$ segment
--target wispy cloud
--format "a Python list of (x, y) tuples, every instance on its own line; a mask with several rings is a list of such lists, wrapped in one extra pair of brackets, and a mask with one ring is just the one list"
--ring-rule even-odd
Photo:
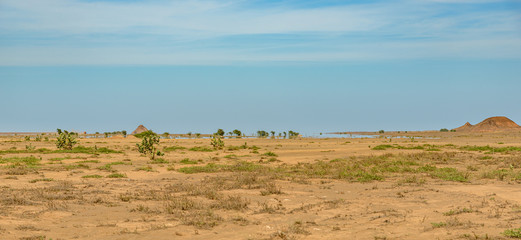
[[(207, 0), (177, 1), (127, 1), (29, 0), (25, 1), (3, 0), (0, 4), (0, 65), (124, 64), (230, 64), (240, 62), (299, 61), (342, 61), (434, 58), (519, 58), (521, 54), (521, 18), (519, 14), (521, 4), (507, 1), (471, 1), (459, 0), (401, 1), (359, 2), (347, 4), (303, 7), (292, 2), (268, 5), (259, 2), (254, 4), (238, 0), (220, 1)], [(451, 6), (455, 3), (466, 4), (463, 8)]]

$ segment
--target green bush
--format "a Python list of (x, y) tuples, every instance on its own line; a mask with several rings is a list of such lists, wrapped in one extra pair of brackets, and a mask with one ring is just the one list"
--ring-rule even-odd
[(69, 132), (66, 130), (62, 131), (61, 129), (57, 129), (58, 135), (56, 145), (58, 149), (69, 150), (73, 149), (74, 145), (78, 143), (77, 142), (75, 138), (76, 133)]
[(509, 229), (504, 231), (503, 234), (504, 235), (511, 238), (521, 238), (521, 228), (516, 228), (518, 229)]
[(155, 145), (159, 144), (159, 136), (151, 131), (147, 131), (148, 133), (144, 135), (141, 135), (142, 139), (142, 140), (141, 144), (136, 144), (138, 148), (138, 151), (143, 154), (150, 157), (151, 160), (154, 160), (156, 155), (160, 156), (164, 154), (157, 150)]
[(225, 144), (224, 143), (221, 138), (220, 136), (214, 135), (211, 140), (211, 145), (212, 145), (214, 149), (223, 149)]

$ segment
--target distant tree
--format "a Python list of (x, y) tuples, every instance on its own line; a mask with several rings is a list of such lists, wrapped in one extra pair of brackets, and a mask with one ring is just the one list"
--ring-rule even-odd
[(243, 134), (242, 133), (240, 130), (236, 129), (232, 131), (234, 132), (233, 133), (238, 137), (239, 137)]
[(166, 132), (164, 132), (163, 135), (164, 138), (169, 138), (170, 133)]
[(440, 128), (440, 132), (448, 132), (450, 131), (446, 128), (442, 128), (441, 130)]
[(127, 135), (127, 131), (126, 130), (122, 130), (121, 132), (125, 138)]
[(225, 135), (225, 131), (222, 129), (218, 129), (216, 133), (213, 135), (224, 136)]
[(273, 137), (274, 137), (276, 132), (275, 131), (271, 131), (272, 138)]
[(289, 138), (294, 138), (299, 136), (300, 134), (298, 132), (290, 131), (292, 130), (288, 131)]
[(287, 136), (287, 132), (283, 132), (284, 136), (285, 139)]
[(269, 133), (263, 130), (259, 130), (258, 132), (257, 130), (257, 136), (260, 137), (268, 137), (269, 135)]
[(189, 138), (191, 138), (192, 132), (188, 132), (187, 134)]
[(386, 132), (383, 130), (379, 130), (378, 134), (379, 133), (382, 134)]

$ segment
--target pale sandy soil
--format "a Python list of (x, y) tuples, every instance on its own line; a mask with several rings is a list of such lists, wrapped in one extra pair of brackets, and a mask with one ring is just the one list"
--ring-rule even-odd
[[(190, 148), (198, 146), (210, 147), (209, 139), (161, 139), (160, 148), (178, 146), (185, 148), (166, 152), (161, 162), (153, 162), (138, 153), (135, 145), (140, 139), (80, 139), (80, 146), (113, 149), (122, 153), (52, 153), (35, 151), (42, 148), (57, 150), (52, 140), (38, 142), (12, 138), (0, 138), (0, 239), (488, 239), (506, 239), (505, 229), (521, 228), (521, 150), (500, 151), (507, 146), (521, 147), (521, 134), (477, 134), (471, 135), (430, 133), (435, 139), (418, 138), (421, 134), (411, 133), (417, 138), (323, 139), (224, 139), (226, 147), (247, 144), (245, 148), (218, 150), (209, 152), (191, 151)], [(251, 163), (246, 169), (238, 168), (199, 173), (183, 173), (181, 169), (196, 166), (241, 166), (246, 162)], [(462, 146), (488, 146), (495, 148), (493, 152), (468, 150)], [(35, 156), (34, 165), (26, 164), (23, 158)], [(379, 145), (395, 146), (384, 150), (372, 150)], [(124, 178), (107, 178), (114, 173), (123, 174)], [(443, 175), (448, 168), (454, 169), (455, 175)], [(30, 143), (36, 150), (23, 152)], [(97, 174), (101, 178), (83, 178)], [(424, 149), (402, 149), (417, 147), (422, 145)]]

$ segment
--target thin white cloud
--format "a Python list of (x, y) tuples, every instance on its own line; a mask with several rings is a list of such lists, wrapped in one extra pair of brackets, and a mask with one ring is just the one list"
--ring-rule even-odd
[[(309, 8), (299, 8), (288, 5), (257, 8), (248, 7), (241, 1), (204, 1), (200, 0), (184, 1), (96, 2), (83, 2), (75, 0), (2, 0), (0, 4), (0, 37), (7, 39), (18, 34), (32, 36), (20, 43), (12, 44), (0, 43), (0, 65), (121, 64), (226, 64), (247, 61), (255, 62), (270, 61), (343, 61), (426, 58), (514, 58), (521, 56), (521, 18), (517, 12), (505, 10), (459, 11), (438, 3), (471, 2), (462, 0), (456, 1), (443, 0), (383, 2)], [(285, 41), (265, 36), (271, 34), (294, 36)], [(225, 42), (234, 37), (239, 38), (234, 42)], [(495, 1), (476, 1), (480, 3)]]
[(123, 3), (105, 2), (83, 2), (60, 0), (43, 1), (33, 0), (27, 1), (5, 0), (1, 18), (5, 24), (0, 25), (4, 29), (11, 29), (37, 31), (59, 31), (67, 33), (98, 33), (136, 31), (157, 31), (167, 34), (187, 34), (187, 32), (206, 32), (216, 34), (235, 34), (274, 33), (308, 31), (350, 31), (369, 30), (382, 24), (381, 20), (377, 18), (380, 12), (360, 7), (327, 7), (315, 9), (288, 9), (284, 8), (270, 9), (255, 9), (241, 8), (240, 2), (228, 2), (192, 1)]

